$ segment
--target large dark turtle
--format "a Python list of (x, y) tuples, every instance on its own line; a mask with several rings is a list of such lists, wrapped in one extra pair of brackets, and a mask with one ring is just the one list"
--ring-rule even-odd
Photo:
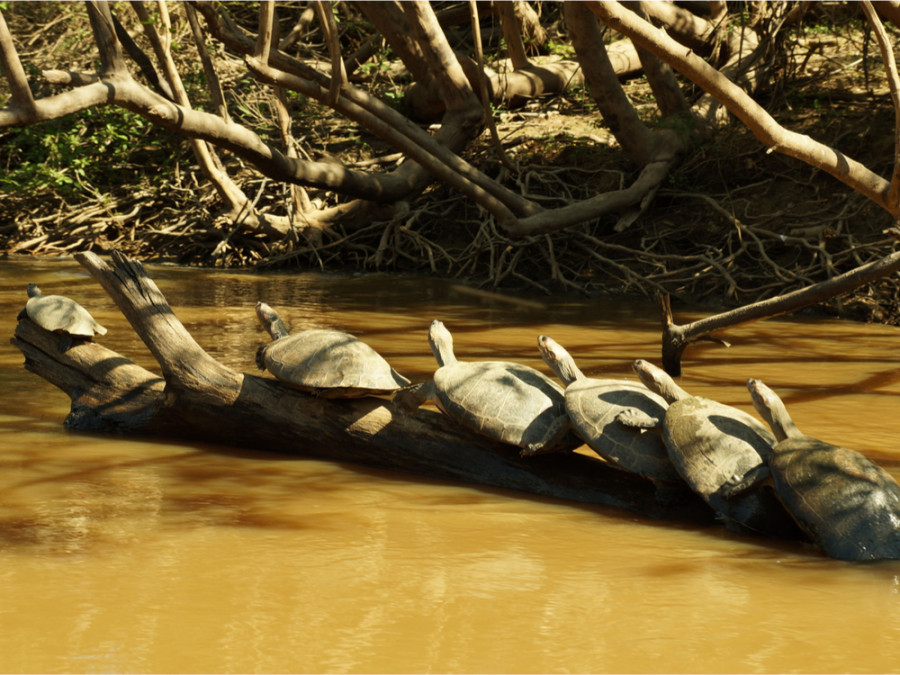
[(462, 425), (488, 438), (523, 448), (522, 454), (572, 449), (579, 444), (567, 436), (565, 401), (562, 388), (537, 370), (522, 364), (503, 361), (458, 361), (454, 354), (452, 336), (441, 321), (434, 320), (429, 329), (429, 343), (439, 366), (431, 381), (418, 385), (403, 393), (399, 401), (407, 410), (413, 410), (426, 401), (432, 400), (441, 411)]
[(313, 329), (290, 334), (278, 314), (264, 302), (258, 302), (256, 308), (257, 317), (274, 341), (259, 348), (255, 359), (260, 370), (268, 370), (278, 379), (292, 386), (325, 398), (346, 398), (389, 394), (411, 383), (400, 375), (370, 346), (350, 334), (335, 330)]
[(769, 486), (763, 484), (768, 472), (766, 464), (772, 457), (775, 437), (760, 421), (742, 410), (705, 397), (693, 396), (678, 385), (667, 372), (640, 358), (632, 366), (642, 382), (652, 391), (663, 397), (669, 404), (663, 420), (631, 413), (619, 417), (621, 422), (647, 428), (656, 428), (662, 432), (669, 457), (686, 483), (710, 505), (727, 526), (737, 530), (746, 529), (766, 535), (801, 539), (803, 535)]
[(566, 410), (571, 424), (584, 441), (599, 455), (617, 467), (659, 481), (681, 481), (680, 476), (669, 459), (664, 442), (659, 434), (622, 424), (616, 417), (625, 409), (637, 409), (654, 418), (663, 418), (667, 407), (667, 401), (640, 383), (613, 379), (595, 379), (586, 377), (566, 350), (549, 336), (538, 336), (538, 346), (543, 359), (566, 386), (565, 395)]
[(73, 338), (89, 340), (96, 334), (103, 335), (107, 334), (107, 329), (98, 323), (86, 309), (70, 298), (58, 295), (43, 296), (37, 284), (29, 283), (27, 287), (28, 300), (18, 318), (27, 317), (45, 330), (58, 333), (64, 336), (64, 341), (60, 344), (63, 351), (71, 346)]
[(777, 494), (797, 522), (829, 556), (842, 560), (857, 561), (900, 558), (900, 487), (891, 475), (865, 456), (855, 451), (827, 443), (801, 433), (794, 423), (780, 398), (762, 382), (751, 378), (748, 387), (755, 407), (771, 427), (778, 441), (769, 465)]

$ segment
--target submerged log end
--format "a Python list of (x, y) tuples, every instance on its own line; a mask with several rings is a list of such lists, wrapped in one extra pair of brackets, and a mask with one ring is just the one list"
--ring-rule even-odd
[(661, 293), (657, 295), (660, 306), (662, 333), (662, 364), (665, 371), (674, 378), (682, 374), (681, 360), (683, 352), (688, 342), (686, 338), (682, 327), (675, 323), (671, 307), (671, 300), (668, 294)]
[(163, 407), (165, 385), (164, 380), (122, 356), (94, 342), (82, 341), (66, 349), (63, 336), (46, 331), (27, 318), (18, 321), (11, 344), (20, 350), (25, 358), (25, 368), (43, 378), (64, 392), (72, 401), (71, 411), (64, 424), (68, 428), (86, 431), (110, 433), (139, 433), (161, 426), (157, 414)]

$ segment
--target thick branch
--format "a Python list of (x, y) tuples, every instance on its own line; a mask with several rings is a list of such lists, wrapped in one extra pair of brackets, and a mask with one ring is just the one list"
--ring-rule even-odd
[(87, 2), (87, 9), (96, 44), (99, 50), (101, 62), (100, 78), (110, 77), (125, 76), (127, 72), (120, 45), (116, 37), (114, 24), (107, 1), (92, 1)]
[(415, 81), (427, 85), (433, 78), (428, 68), (421, 45), (413, 37), (411, 28), (399, 2), (368, 2), (364, 1), (353, 3), (385, 38), (392, 50), (400, 59), (409, 71)]
[(878, 42), (885, 68), (895, 114), (895, 141), (893, 174), (887, 198), (888, 204), (894, 208), (900, 207), (900, 79), (892, 46), (886, 31), (870, 1), (871, 0), (863, 0), (862, 6)]
[(890, 206), (887, 201), (889, 183), (864, 165), (807, 136), (784, 129), (758, 104), (745, 92), (694, 53), (688, 52), (666, 34), (622, 7), (617, 1), (604, 2), (591, 1), (587, 3), (595, 14), (613, 28), (629, 36), (632, 40), (655, 54), (711, 94), (746, 125), (770, 151), (777, 151), (822, 169), (868, 198), (896, 217), (900, 215), (900, 208)]
[(167, 386), (186, 390), (198, 385), (207, 386), (212, 380), (222, 387), (222, 382), (231, 383), (236, 382), (237, 375), (220, 365), (197, 344), (174, 314), (162, 293), (146, 273), (140, 262), (131, 260), (115, 251), (112, 256), (113, 266), (107, 264), (93, 252), (77, 253), (75, 259), (86, 268), (107, 292), (142, 339), (161, 367)]
[[(343, 86), (347, 81), (347, 75), (342, 56), (337, 26), (332, 13), (330, 3), (320, 0), (315, 0), (313, 4), (317, 12), (320, 24), (327, 43), (331, 60), (331, 84), (329, 89), (328, 104), (333, 106), (337, 99)], [(268, 56), (256, 55), (262, 63), (268, 63)]]
[[(642, 47), (638, 47), (637, 52), (643, 69), (663, 117), (689, 113), (689, 106), (670, 66)], [(639, 0), (631, 0), (625, 5), (644, 20), (649, 20), (642, 7), (643, 3)]]
[(674, 132), (659, 132), (659, 141), (655, 149), (656, 155), (647, 162), (634, 182), (629, 186), (620, 190), (606, 192), (561, 208), (545, 210), (538, 214), (520, 219), (515, 223), (511, 233), (517, 236), (544, 234), (561, 230), (576, 224), (607, 215), (620, 212), (624, 209), (643, 203), (654, 195), (656, 191), (667, 177), (687, 147), (687, 141)]
[[(526, 54), (518, 19), (516, 5), (523, 4), (514, 0), (512, 1), (499, 3), (499, 14), (501, 26), (506, 44), (509, 57), (515, 69), (526, 67), (530, 64)], [(474, 13), (477, 17), (477, 8)]]
[(481, 121), (481, 107), (457, 58), (447, 40), (430, 4), (422, 0), (412, 0), (402, 4), (404, 12), (421, 49), (430, 73), (438, 88), (441, 98), (449, 112), (465, 116)]
[(23, 68), (3, 14), (0, 11), (0, 61), (12, 94), (13, 108), (20, 109), (25, 116), (35, 115), (34, 99)]
[(215, 69), (212, 59), (206, 46), (205, 38), (194, 8), (190, 3), (185, 3), (185, 12), (189, 22), (194, 42), (202, 63), (207, 86), (218, 113), (225, 121), (230, 121), (230, 117), (225, 100), (220, 81)]
[(655, 152), (656, 136), (640, 119), (620, 84), (606, 52), (596, 19), (580, 1), (564, 4), (566, 20), (571, 38), (591, 93), (612, 133), (630, 159), (643, 168)]
[(32, 108), (23, 108), (16, 106), (0, 109), (0, 127), (24, 126), (63, 117), (95, 106), (112, 102), (114, 90), (107, 82), (95, 82), (67, 92), (37, 99)]
[(114, 23), (115, 33), (119, 42), (150, 83), (159, 93), (172, 101), (176, 100), (175, 95), (165, 78), (159, 73), (148, 56), (135, 42), (114, 13), (112, 17)]

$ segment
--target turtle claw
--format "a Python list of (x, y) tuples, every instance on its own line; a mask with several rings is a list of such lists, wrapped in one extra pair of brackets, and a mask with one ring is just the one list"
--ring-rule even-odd
[(651, 416), (641, 410), (632, 407), (630, 408), (625, 408), (616, 415), (616, 421), (628, 427), (640, 429), (654, 429), (659, 427), (661, 423), (659, 419)]
[(431, 382), (408, 385), (401, 389), (395, 394), (391, 400), (394, 407), (401, 413), (407, 415), (414, 414), (421, 405), (431, 398), (433, 387)]

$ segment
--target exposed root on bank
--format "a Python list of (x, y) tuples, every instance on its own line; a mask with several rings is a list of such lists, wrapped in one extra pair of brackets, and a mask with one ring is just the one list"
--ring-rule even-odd
[[(189, 264), (229, 267), (247, 266), (369, 270), (425, 273), (462, 279), (490, 288), (522, 288), (547, 293), (564, 290), (588, 293), (656, 295), (660, 293), (722, 307), (752, 302), (826, 279), (882, 256), (892, 248), (895, 240), (883, 232), (889, 224), (887, 217), (858, 195), (825, 190), (818, 180), (775, 172), (775, 176), (724, 195), (671, 188), (659, 191), (652, 206), (629, 227), (617, 232), (616, 222), (603, 220), (551, 234), (516, 240), (505, 237), (488, 214), (454, 192), (439, 188), (428, 192), (388, 221), (373, 221), (360, 228), (297, 229), (279, 242), (214, 213), (218, 203), (212, 188), (175, 186), (152, 193), (148, 189), (112, 197), (105, 195), (75, 208), (65, 202), (9, 205), (16, 215), (8, 252), (59, 256), (81, 250), (107, 251), (116, 248), (145, 259), (167, 259)], [(582, 166), (557, 166), (545, 171), (523, 165), (517, 174), (502, 177), (531, 199), (542, 199), (550, 206), (582, 198), (587, 190), (614, 189), (627, 180), (623, 170), (605, 168), (589, 170)], [(834, 304), (831, 311), (867, 320), (890, 322), (898, 315), (898, 279), (891, 277)], [(284, 206), (275, 194), (262, 195), (259, 212), (275, 212)], [(793, 198), (806, 195), (806, 199), (779, 207), (788, 184)]]

